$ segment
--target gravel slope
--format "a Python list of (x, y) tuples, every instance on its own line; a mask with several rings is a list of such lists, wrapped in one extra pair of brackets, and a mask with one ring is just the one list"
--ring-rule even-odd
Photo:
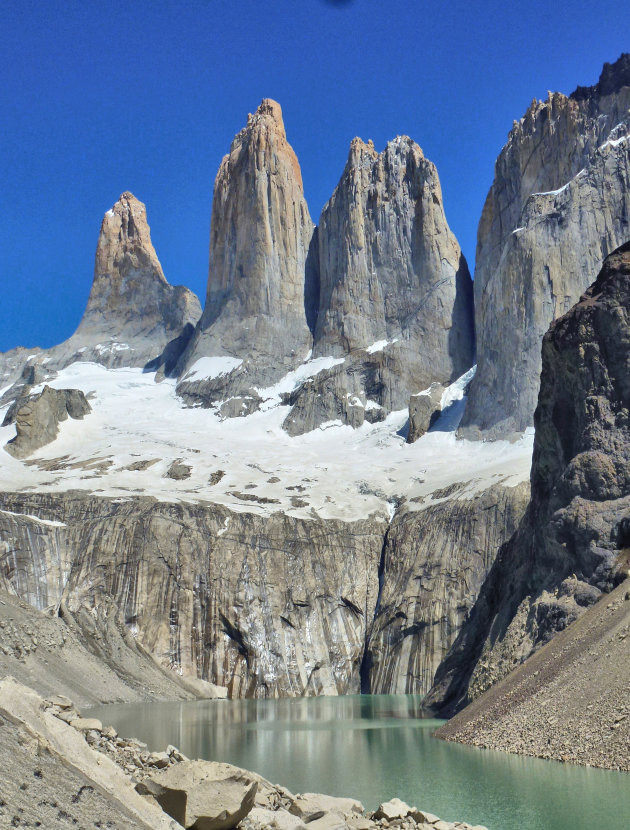
[(62, 694), (71, 697), (80, 707), (104, 703), (167, 699), (193, 699), (196, 695), (182, 687), (177, 677), (158, 666), (116, 619), (113, 609), (107, 609), (97, 617), (83, 608), (75, 617), (66, 611), (64, 618), (39, 611), (13, 595), (0, 590), (0, 678), (10, 675), (43, 695)]
[(441, 738), (482, 747), (612, 769), (630, 770), (630, 687), (630, 582), (624, 582), (597, 603), (523, 664), (443, 726), (436, 734)]

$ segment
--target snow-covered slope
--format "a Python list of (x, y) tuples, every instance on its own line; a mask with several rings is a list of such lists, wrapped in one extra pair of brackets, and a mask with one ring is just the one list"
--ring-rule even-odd
[[(221, 419), (215, 410), (186, 408), (175, 394), (175, 381), (155, 382), (155, 375), (135, 368), (109, 369), (93, 363), (73, 363), (48, 383), (55, 388), (79, 388), (89, 397), (93, 412), (82, 421), (69, 420), (61, 424), (59, 438), (22, 463), (0, 450), (0, 490), (61, 492), (74, 489), (118, 498), (146, 493), (162, 501), (207, 501), (227, 505), (233, 509), (265, 514), (280, 511), (304, 518), (315, 517), (350, 520), (376, 513), (388, 515), (393, 505), (405, 500), (410, 509), (420, 509), (439, 500), (427, 496), (459, 482), (458, 496), (473, 495), (495, 483), (514, 485), (529, 478), (533, 435), (525, 434), (519, 441), (486, 443), (457, 440), (454, 435), (465, 405), (463, 394), (470, 372), (450, 387), (444, 395), (442, 417), (429, 433), (410, 446), (403, 437), (408, 411), (393, 412), (381, 424), (364, 423), (358, 430), (332, 421), (305, 435), (291, 438), (281, 427), (288, 410), (279, 397), (321, 367), (316, 360), (307, 362), (273, 387), (259, 392), (265, 401), (260, 411), (243, 418)], [(178, 470), (190, 476), (176, 479), (166, 475), (174, 461), (185, 467)], [(0, 428), (0, 446), (16, 434), (14, 425)]]

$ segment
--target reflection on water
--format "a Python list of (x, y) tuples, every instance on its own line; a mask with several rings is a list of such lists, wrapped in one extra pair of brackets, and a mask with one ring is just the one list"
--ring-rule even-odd
[(395, 796), (448, 819), (484, 824), (492, 830), (591, 830), (599, 826), (612, 830), (626, 830), (630, 825), (630, 775), (590, 769), (476, 749), (438, 741), (431, 736), (439, 722), (421, 719), (421, 697), (385, 695), (273, 700), (222, 701), (121, 705), (94, 708), (90, 714), (116, 727), (122, 736), (139, 738), (158, 751), (173, 743), (189, 756), (226, 761), (257, 772), (295, 792), (316, 791), (359, 798), (367, 808), (375, 808), (379, 802)]

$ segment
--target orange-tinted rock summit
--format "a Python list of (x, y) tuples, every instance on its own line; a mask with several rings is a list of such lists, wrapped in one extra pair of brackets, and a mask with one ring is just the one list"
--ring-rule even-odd
[(264, 384), (274, 381), (305, 360), (312, 344), (305, 308), (305, 287), (310, 273), (309, 250), (314, 230), (304, 195), (300, 168), (296, 155), (287, 140), (280, 105), (269, 99), (264, 99), (254, 114), (248, 117), (247, 125), (237, 134), (221, 164), (215, 181), (212, 212), (208, 285), (205, 308), (193, 342), (185, 357), (183, 374), (201, 358), (226, 356), (245, 363), (237, 369), (243, 386)]

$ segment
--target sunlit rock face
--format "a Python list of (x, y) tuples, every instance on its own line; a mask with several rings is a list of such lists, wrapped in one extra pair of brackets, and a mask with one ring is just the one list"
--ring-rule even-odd
[(477, 374), (472, 384), (461, 431), (466, 437), (506, 438), (532, 425), (541, 368), (540, 349), (543, 336), (551, 321), (567, 312), (596, 277), (604, 258), (630, 236), (630, 55), (623, 55), (614, 65), (605, 65), (598, 85), (578, 88), (571, 96), (551, 92), (546, 101), (533, 101), (523, 118), (515, 123), (495, 164), (495, 176), (479, 223), (474, 287), (477, 340)]
[(93, 360), (109, 365), (142, 365), (159, 357), (170, 342), (180, 338), (187, 328), (189, 334), (202, 313), (197, 297), (184, 286), (172, 286), (167, 282), (151, 240), (145, 205), (129, 192), (125, 192), (103, 218), (95, 258), (94, 278), (86, 309), (79, 326), (72, 338), (51, 351), (54, 365), (79, 360)]
[(204, 312), (192, 343), (180, 366), (181, 392), (212, 400), (215, 390), (205, 389), (200, 379), (194, 386), (186, 382), (187, 371), (202, 357), (227, 356), (244, 361), (238, 370), (240, 388), (271, 383), (304, 361), (313, 344), (305, 304), (312, 280), (316, 280), (316, 262), (309, 255), (314, 229), (304, 195), (300, 168), (296, 155), (287, 140), (280, 105), (270, 99), (264, 99), (254, 114), (249, 116), (246, 127), (237, 134), (222, 162), (215, 181), (212, 214), (208, 287)]
[[(430, 386), (433, 381), (448, 383), (465, 372), (473, 363), (472, 282), (459, 245), (446, 224), (437, 170), (424, 156), (420, 147), (408, 137), (397, 137), (379, 154), (372, 144), (354, 138), (342, 177), (323, 211), (318, 229), (320, 294), (313, 350), (314, 357), (331, 356), (345, 359), (344, 368), (335, 370), (334, 406), (328, 408), (346, 422), (357, 426), (357, 409), (347, 405), (349, 398), (376, 404), (384, 412), (406, 407), (410, 395)], [(292, 413), (290, 423), (293, 430), (317, 421), (302, 394), (301, 407)]]
[(608, 257), (596, 281), (569, 313), (554, 322), (543, 340), (541, 385), (535, 417), (536, 432), (531, 477), (531, 502), (517, 532), (501, 550), (466, 624), (438, 673), (428, 701), (437, 709), (448, 714), (491, 686), (572, 621), (627, 574), (630, 531), (630, 242)]

